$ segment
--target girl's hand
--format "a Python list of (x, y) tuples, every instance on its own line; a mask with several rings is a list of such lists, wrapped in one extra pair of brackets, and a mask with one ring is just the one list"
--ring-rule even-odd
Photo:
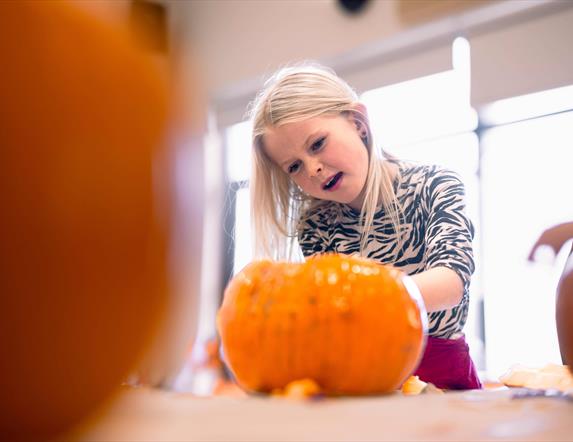
[(461, 302), (464, 291), (464, 287), (461, 277), (453, 270), (447, 267), (440, 266), (410, 276), (418, 287), (422, 296), (427, 312), (439, 311), (452, 308)]

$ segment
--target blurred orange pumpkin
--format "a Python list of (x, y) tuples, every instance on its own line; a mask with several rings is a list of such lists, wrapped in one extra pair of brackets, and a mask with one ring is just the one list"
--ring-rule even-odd
[(168, 201), (162, 206), (155, 197), (164, 190), (155, 180), (154, 158), (158, 157), (165, 140), (168, 106), (165, 80), (152, 63), (130, 44), (128, 36), (64, 2), (18, 1), (0, 3), (0, 55), (2, 62), (0, 77), (0, 210), (1, 275), (0, 342), (0, 433), (5, 439), (42, 439), (52, 437), (74, 425), (108, 399), (132, 370), (145, 352), (162, 319), (167, 303)]
[(420, 359), (425, 342), (426, 314), (418, 290), (408, 277), (396, 269), (380, 265), (372, 261), (346, 255), (328, 254), (312, 257), (302, 264), (266, 261), (254, 261), (234, 277), (226, 288), (224, 299), (217, 318), (225, 359), (240, 386), (249, 391), (268, 392), (283, 388), (291, 382), (303, 379), (313, 379), (325, 394), (370, 394), (390, 392), (398, 388), (415, 369)]

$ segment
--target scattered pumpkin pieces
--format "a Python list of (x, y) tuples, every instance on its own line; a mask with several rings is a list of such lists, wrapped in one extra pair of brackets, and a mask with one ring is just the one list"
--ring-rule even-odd
[(418, 376), (410, 376), (404, 383), (401, 388), (401, 392), (405, 395), (415, 395), (429, 393), (443, 393), (443, 390), (436, 387), (433, 384), (424, 382), (425, 381), (420, 380)]
[(416, 395), (421, 393), (425, 389), (428, 384), (420, 380), (418, 376), (411, 376), (403, 383), (401, 390), (403, 394), (408, 395)]
[(272, 391), (272, 396), (279, 396), (288, 398), (293, 399), (307, 399), (316, 397), (322, 394), (321, 389), (317, 383), (314, 380), (306, 378), (308, 379), (304, 379), (293, 381), (287, 384), (284, 389), (277, 388)]
[(504, 374), (500, 378), (501, 382), (508, 387), (524, 387), (534, 389), (550, 389), (557, 390), (564, 392), (573, 390), (573, 376), (566, 365), (549, 364), (541, 368), (532, 368), (518, 364), (513, 366)]

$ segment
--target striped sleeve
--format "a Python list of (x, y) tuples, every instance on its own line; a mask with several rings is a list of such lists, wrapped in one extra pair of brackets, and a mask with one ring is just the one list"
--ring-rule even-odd
[(427, 268), (446, 267), (455, 271), (460, 277), (464, 286), (464, 292), (467, 297), (471, 276), (475, 269), (472, 246), (472, 242), (474, 235), (474, 228), (466, 214), (464, 185), (455, 173), (447, 170), (441, 169), (430, 177), (425, 188), (425, 204), (429, 214), (426, 240)]

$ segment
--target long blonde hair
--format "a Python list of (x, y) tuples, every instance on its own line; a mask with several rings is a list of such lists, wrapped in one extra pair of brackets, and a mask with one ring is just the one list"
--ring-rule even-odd
[(272, 76), (250, 106), (249, 113), (253, 125), (252, 140), (253, 165), (250, 185), (252, 226), (254, 234), (255, 257), (269, 257), (275, 259), (291, 259), (299, 253), (297, 240), (299, 220), (310, 210), (329, 201), (320, 200), (303, 193), (293, 181), (265, 154), (263, 136), (267, 129), (320, 116), (337, 115), (350, 113), (366, 127), (368, 133), (365, 142), (369, 155), (369, 163), (364, 202), (359, 217), (363, 225), (359, 253), (364, 254), (372, 227), (374, 214), (380, 201), (388, 214), (400, 241), (400, 210), (393, 187), (391, 170), (387, 159), (392, 157), (375, 148), (366, 115), (357, 110), (358, 97), (355, 91), (329, 68), (315, 64), (304, 64), (281, 69)]

